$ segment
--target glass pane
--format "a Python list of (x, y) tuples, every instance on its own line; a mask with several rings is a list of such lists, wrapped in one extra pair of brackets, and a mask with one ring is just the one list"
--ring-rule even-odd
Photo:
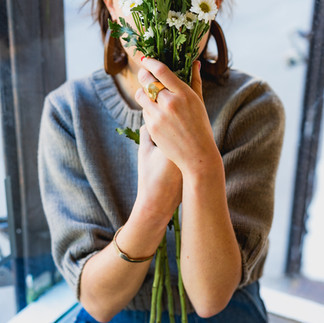
[[(60, 37), (58, 25), (63, 26), (62, 22), (56, 25), (59, 20), (59, 14), (53, 9), (55, 2), (48, 3), (33, 1), (29, 4), (1, 1), (0, 10), (0, 96), (1, 123), (3, 127), (0, 134), (4, 134), (5, 142), (0, 137), (0, 291), (0, 323), (5, 322), (16, 313), (16, 308), (23, 308), (27, 302), (31, 302), (57, 281), (57, 275), (54, 267), (50, 249), (50, 242), (46, 220), (43, 216), (38, 192), (37, 167), (37, 149), (39, 122), (45, 92), (50, 90), (51, 82), (59, 77), (47, 69), (49, 60), (45, 58), (52, 53), (58, 54), (60, 47), (63, 51), (63, 37)], [(8, 211), (5, 203), (4, 184), (4, 158), (6, 163), (6, 176), (10, 176), (12, 205), (8, 206)], [(61, 72), (60, 66), (59, 55), (55, 56), (56, 62), (55, 69)], [(54, 19), (45, 19), (42, 15), (46, 15)], [(10, 251), (10, 244), (15, 248), (14, 252)], [(24, 12), (25, 20), (21, 18), (21, 12)], [(5, 148), (6, 155), (4, 155), (2, 144)], [(7, 216), (10, 224), (8, 231)], [(55, 7), (59, 8), (58, 1)], [(51, 46), (54, 41), (56, 46)], [(20, 22), (24, 25), (22, 29)]]
[(4, 159), (3, 149), (2, 130), (2, 126), (0, 121), (0, 224), (2, 221), (6, 221), (7, 215), (7, 208), (5, 194), (4, 180), (5, 178)]
[(7, 217), (7, 211), (5, 191), (4, 182), (5, 178), (4, 157), (3, 150), (2, 125), (0, 121), (0, 314), (0, 323), (4, 323), (8, 321), (15, 313), (16, 309), (15, 298), (15, 290), (13, 282), (12, 263), (9, 257), (11, 252), (10, 248), (10, 244), (8, 232)]
[(307, 222), (307, 232), (304, 245), (302, 263), (302, 272), (305, 276), (318, 281), (324, 282), (324, 265), (322, 253), (322, 248), (324, 245), (324, 237), (323, 233), (324, 225), (324, 198), (323, 200), (324, 192), (324, 133), (323, 128), (324, 124), (322, 120), (322, 132), (319, 147), (319, 152), (314, 187), (314, 196), (308, 211), (309, 213), (309, 218)]

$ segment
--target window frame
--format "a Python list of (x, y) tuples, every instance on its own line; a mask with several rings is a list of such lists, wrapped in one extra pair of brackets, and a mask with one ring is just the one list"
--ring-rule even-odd
[(306, 232), (306, 225), (308, 217), (308, 211), (314, 192), (314, 188), (321, 130), (322, 121), (324, 80), (324, 0), (315, 0), (314, 5), (312, 29), (310, 33), (310, 42), (306, 77), (305, 83), (303, 109), (300, 130), (299, 146), (296, 166), (295, 177), (294, 192), (291, 211), (291, 221), (285, 271), (288, 276), (296, 276), (300, 275), (303, 249), (303, 243)]
[(11, 246), (11, 253), (10, 258), (14, 281), (17, 311), (21, 311), (33, 297), (26, 286), (28, 276), (34, 280), (48, 270), (50, 276), (49, 285), (55, 283), (57, 275), (51, 255), (50, 244), (50, 237), (45, 217), (43, 213), (39, 189), (37, 171), (37, 152), (39, 127), (44, 99), (47, 93), (56, 88), (66, 80), (63, 0), (53, 1), (31, 0), (27, 2), (22, 0), (9, 1), (0, 0), (0, 15), (1, 19), (0, 42), (0, 101), (5, 170), (5, 184), (8, 213), (8, 228)]

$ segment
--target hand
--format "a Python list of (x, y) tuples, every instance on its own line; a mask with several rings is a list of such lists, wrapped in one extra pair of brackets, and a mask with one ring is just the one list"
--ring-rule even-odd
[(219, 161), (220, 156), (214, 140), (213, 134), (205, 107), (203, 102), (202, 89), (202, 83), (200, 75), (200, 62), (195, 62), (193, 66), (192, 88), (179, 79), (166, 65), (152, 58), (144, 58), (142, 62), (143, 68), (139, 69), (138, 77), (139, 81), (143, 87), (154, 81), (159, 80), (166, 88), (160, 91), (157, 98), (157, 102), (152, 102), (148, 97), (142, 88), (137, 91), (135, 97), (136, 101), (143, 107), (143, 114), (147, 128), (153, 140), (162, 151), (167, 158), (174, 162), (183, 173), (188, 172), (195, 172), (213, 164), (216, 157)]
[(171, 218), (175, 210), (181, 202), (182, 188), (182, 176), (180, 171), (176, 165), (165, 157), (161, 150), (153, 143), (145, 125), (140, 128), (140, 139), (138, 167), (138, 192), (136, 204), (148, 210), (150, 214), (159, 214), (162, 220), (167, 224)]

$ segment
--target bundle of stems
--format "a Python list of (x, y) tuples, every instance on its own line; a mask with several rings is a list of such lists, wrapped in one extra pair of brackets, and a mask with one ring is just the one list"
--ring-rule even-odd
[[(167, 294), (167, 299), (169, 319), (170, 323), (175, 323), (175, 318), (173, 294), (172, 291), (169, 264), (167, 252), (167, 248), (166, 233), (156, 252), (155, 265), (155, 270), (152, 291), (150, 319), (150, 323), (161, 323), (162, 317), (162, 300), (163, 288), (165, 287)], [(180, 265), (180, 253), (181, 241), (179, 217), (179, 206), (173, 215), (172, 221), (175, 235), (176, 249), (176, 260), (178, 272), (178, 287), (180, 299), (181, 311), (181, 323), (187, 323), (186, 302), (185, 291), (182, 280)]]

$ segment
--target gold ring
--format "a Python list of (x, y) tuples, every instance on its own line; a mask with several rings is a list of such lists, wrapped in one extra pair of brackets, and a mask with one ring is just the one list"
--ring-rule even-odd
[(166, 87), (161, 83), (162, 82), (157, 81), (149, 83), (145, 88), (145, 91), (148, 96), (149, 97), (151, 101), (156, 102), (157, 97), (159, 92)]

